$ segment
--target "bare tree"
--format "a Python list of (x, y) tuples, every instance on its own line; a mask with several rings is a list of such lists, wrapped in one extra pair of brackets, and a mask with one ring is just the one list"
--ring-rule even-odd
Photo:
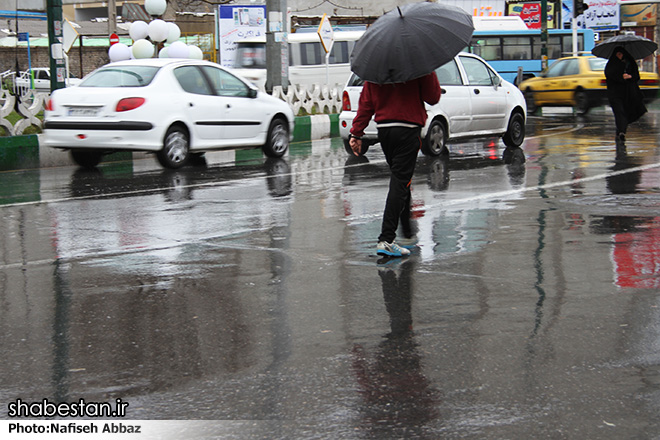
[(168, 0), (169, 6), (178, 12), (208, 12), (212, 11), (219, 5), (234, 3), (235, 0)]

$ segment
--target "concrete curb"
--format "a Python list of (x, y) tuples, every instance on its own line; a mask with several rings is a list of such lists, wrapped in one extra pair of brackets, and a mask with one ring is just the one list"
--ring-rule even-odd
[[(39, 141), (41, 135), (25, 135), (21, 136), (0, 137), (0, 171), (74, 165), (68, 152), (45, 147)], [(297, 116), (293, 136), (293, 142), (302, 142), (331, 137), (339, 136), (338, 114), (325, 115)], [(103, 162), (108, 162), (114, 160), (127, 160), (133, 157), (144, 157), (144, 153), (119, 152), (104, 158)]]

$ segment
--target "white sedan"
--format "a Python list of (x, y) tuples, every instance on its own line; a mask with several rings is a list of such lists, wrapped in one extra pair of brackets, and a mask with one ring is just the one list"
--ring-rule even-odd
[(54, 91), (45, 107), (44, 144), (50, 147), (71, 150), (74, 161), (84, 167), (96, 167), (104, 154), (119, 151), (153, 151), (163, 167), (175, 169), (185, 165), (190, 156), (210, 150), (261, 147), (268, 157), (280, 157), (284, 155), (293, 136), (294, 114), (287, 103), (259, 91), (245, 80), (216, 64), (207, 61), (183, 59), (142, 59), (111, 63), (92, 72), (77, 86)]
[[(483, 137), (501, 136), (506, 147), (515, 148), (521, 146), (525, 135), (526, 105), (524, 97), (519, 89), (499, 76), (484, 60), (474, 54), (460, 53), (451, 61), (435, 70), (442, 89), (441, 99), (437, 105), (427, 106), (428, 120), (422, 130), (422, 152), (427, 155), (434, 156), (448, 153), (447, 142)], [(353, 73), (346, 86), (342, 98), (342, 111), (339, 117), (339, 127), (347, 152), (353, 154), (348, 144), (348, 137), (356, 112), (363, 81)], [(378, 142), (376, 123), (372, 119), (363, 136), (362, 154), (366, 153), (370, 145)]]

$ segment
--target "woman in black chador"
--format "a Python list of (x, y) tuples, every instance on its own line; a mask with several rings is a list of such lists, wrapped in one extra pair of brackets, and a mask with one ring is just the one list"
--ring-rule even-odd
[(605, 73), (607, 85), (607, 93), (609, 102), (615, 117), (616, 131), (616, 139), (621, 142), (625, 141), (626, 132), (628, 124), (632, 123), (638, 120), (647, 110), (644, 104), (642, 94), (638, 84), (640, 78), (638, 68), (636, 62), (630, 54), (622, 47), (616, 47), (610, 57), (605, 69)]

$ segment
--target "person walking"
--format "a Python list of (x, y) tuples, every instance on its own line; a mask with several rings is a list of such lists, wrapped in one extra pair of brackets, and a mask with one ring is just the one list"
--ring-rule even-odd
[[(407, 256), (417, 243), (417, 237), (411, 223), (411, 182), (421, 144), (421, 130), (427, 119), (425, 103), (433, 105), (440, 101), (441, 90), (435, 71), (419, 78), (400, 83), (381, 84), (365, 81), (358, 105), (357, 113), (353, 121), (349, 139), (349, 145), (357, 157), (361, 151), (364, 132), (373, 115), (378, 129), (378, 138), (390, 170), (390, 181), (377, 248), (377, 254), (392, 257)], [(396, 232), (400, 223), (403, 237), (395, 244)]]
[(615, 48), (606, 65), (605, 70), (608, 100), (613, 112), (615, 118), (616, 132), (616, 138), (617, 142), (625, 142), (627, 129), (628, 125), (638, 120), (647, 110), (644, 104), (642, 94), (638, 84), (640, 78), (637, 64), (633, 57), (621, 46)]

